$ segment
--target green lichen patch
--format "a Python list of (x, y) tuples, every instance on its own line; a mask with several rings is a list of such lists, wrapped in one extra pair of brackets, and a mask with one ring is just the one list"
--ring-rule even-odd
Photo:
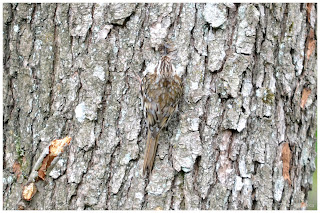
[(20, 136), (18, 136), (14, 134), (13, 136), (14, 138), (16, 153), (18, 157), (18, 159), (17, 159), (21, 166), (22, 162), (22, 158), (24, 157), (24, 151), (22, 147), (21, 146), (21, 140)]
[(264, 94), (262, 98), (262, 100), (265, 104), (272, 105), (274, 102), (275, 97), (274, 92), (273, 94), (269, 88), (267, 88), (264, 92)]

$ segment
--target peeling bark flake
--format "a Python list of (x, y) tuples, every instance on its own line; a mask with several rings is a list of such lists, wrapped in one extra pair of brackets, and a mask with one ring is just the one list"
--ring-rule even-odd
[(38, 172), (38, 176), (43, 180), (45, 180), (46, 172), (49, 167), (54, 159), (56, 157), (61, 153), (62, 153), (65, 146), (70, 144), (71, 138), (67, 136), (63, 139), (59, 140), (56, 140), (52, 141), (50, 146), (49, 147), (49, 153), (44, 159), (42, 162), (42, 164)]
[(283, 168), (283, 176), (285, 180), (287, 180), (290, 185), (291, 185), (290, 174), (289, 176), (290, 166), (290, 162), (292, 155), (291, 156), (291, 151), (289, 147), (289, 143), (284, 143), (282, 150), (282, 154)]
[(25, 200), (30, 201), (35, 194), (37, 190), (37, 188), (35, 184), (36, 183), (31, 182), (31, 183), (23, 187), (22, 196)]
[(304, 108), (306, 103), (309, 96), (311, 92), (311, 90), (307, 88), (304, 88), (302, 92), (301, 104), (300, 105), (303, 110)]

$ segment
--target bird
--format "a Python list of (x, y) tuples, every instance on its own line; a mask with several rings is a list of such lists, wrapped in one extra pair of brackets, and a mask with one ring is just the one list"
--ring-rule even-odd
[(147, 134), (147, 140), (145, 150), (143, 169), (143, 175), (147, 172), (151, 174), (152, 169), (156, 153), (160, 133), (163, 128), (166, 127), (170, 119), (176, 110), (177, 110), (179, 101), (182, 95), (182, 80), (178, 75), (170, 57), (164, 54), (158, 62), (155, 69), (145, 75), (142, 80), (141, 85), (142, 104), (148, 133)]

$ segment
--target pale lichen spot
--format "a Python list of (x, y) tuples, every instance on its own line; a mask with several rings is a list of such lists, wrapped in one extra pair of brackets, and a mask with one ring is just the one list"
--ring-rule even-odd
[(81, 103), (76, 107), (75, 112), (76, 117), (79, 122), (83, 122), (86, 116), (85, 117), (85, 113), (86, 107), (84, 102)]

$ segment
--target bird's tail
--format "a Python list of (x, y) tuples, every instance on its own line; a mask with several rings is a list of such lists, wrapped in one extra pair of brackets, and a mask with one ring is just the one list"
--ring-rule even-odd
[(154, 136), (149, 129), (148, 131), (147, 142), (146, 144), (144, 162), (143, 169), (143, 173), (144, 175), (147, 169), (149, 171), (149, 175), (151, 173), (154, 161), (157, 148), (159, 136), (159, 132), (154, 138)]

